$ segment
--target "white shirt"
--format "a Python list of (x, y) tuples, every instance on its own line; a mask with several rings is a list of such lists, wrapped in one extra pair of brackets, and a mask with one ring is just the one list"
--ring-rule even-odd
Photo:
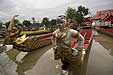
[[(61, 39), (67, 44), (71, 44), (71, 40), (70, 42), (71, 38), (77, 38), (78, 40), (78, 47), (81, 48), (83, 47), (84, 43), (84, 38), (80, 33), (79, 35), (78, 31), (71, 29), (70, 30), (65, 38)], [(56, 47), (60, 47), (69, 48), (61, 42), (60, 43), (56, 43), (56, 37), (53, 37), (52, 40), (52, 44), (58, 46)], [(57, 32), (55, 31), (52, 33), (55, 34)]]

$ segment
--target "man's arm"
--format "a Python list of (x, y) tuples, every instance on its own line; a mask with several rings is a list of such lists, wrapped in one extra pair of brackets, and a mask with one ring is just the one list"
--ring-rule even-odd
[(54, 33), (53, 32), (52, 41), (52, 45), (55, 46), (56, 46), (56, 38)]
[(79, 47), (81, 51), (82, 50), (81, 62), (83, 65), (84, 61), (85, 52), (84, 45), (84, 41), (85, 41), (84, 37), (80, 34), (78, 34), (78, 49)]
[(76, 48), (83, 48), (85, 39), (84, 38), (78, 31), (72, 29), (71, 31), (72, 35), (73, 38), (77, 38), (78, 40), (78, 47)]
[(78, 48), (83, 48), (85, 39), (84, 38), (79, 32), (78, 36), (77, 40), (78, 38)]
[(72, 30), (73, 37), (77, 38), (78, 40), (78, 44), (77, 48), (78, 50), (82, 50), (81, 62), (82, 64), (84, 59), (85, 53), (84, 44), (85, 40), (83, 36), (77, 31), (76, 30)]
[(56, 47), (56, 38), (54, 32), (53, 33), (52, 40), (53, 50), (55, 53)]

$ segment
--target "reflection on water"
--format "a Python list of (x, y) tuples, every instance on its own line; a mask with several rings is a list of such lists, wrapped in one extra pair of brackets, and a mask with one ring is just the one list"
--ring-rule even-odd
[[(0, 47), (0, 63), (3, 68), (3, 70), (7, 73), (4, 75), (63, 75), (61, 74), (62, 70), (60, 66), (60, 68), (56, 68), (56, 65), (60, 65), (61, 67), (61, 63), (59, 59), (59, 61), (57, 61), (53, 59), (54, 57), (52, 49), (51, 50), (52, 46), (50, 45), (43, 48), (30, 52), (23, 52), (13, 49), (12, 50), (12, 46), (6, 46)], [(79, 71), (75, 71), (74, 70), (73, 75), (113, 75), (113, 38), (110, 37), (99, 33), (95, 33), (99, 35), (94, 36), (94, 40), (92, 40), (92, 43), (88, 49), (87, 53), (85, 57), (85, 63), (81, 66), (83, 67), (77, 70)]]
[(100, 34), (96, 37), (94, 37), (95, 41), (102, 45), (105, 49), (109, 51), (110, 55), (112, 55), (113, 57), (113, 38), (110, 37), (103, 34)]
[(87, 54), (85, 56), (84, 63), (78, 70), (74, 71), (72, 75), (86, 75), (87, 66), (88, 64), (88, 60), (91, 49), (93, 41), (93, 38), (92, 41), (90, 45), (87, 50)]
[(39, 59), (41, 55), (43, 55), (46, 51), (52, 47), (51, 45), (49, 46), (45, 47), (47, 48), (42, 48), (39, 50), (34, 51), (30, 52), (22, 59), (22, 63), (19, 63), (17, 67), (17, 70), (16, 70), (18, 73), (18, 75), (24, 75), (24, 71), (25, 72), (33, 68)]
[(112, 47), (113, 49), (113, 38), (110, 37), (99, 33), (99, 35), (93, 38), (95, 39), (93, 42), (90, 54), (89, 56), (87, 68), (86, 75), (113, 75), (113, 54), (110, 53), (113, 51)]
[[(37, 62), (41, 55), (43, 55), (46, 51), (52, 47), (51, 45), (48, 46), (44, 48), (39, 49), (41, 50), (36, 50), (28, 53), (26, 52), (21, 52), (17, 50), (13, 49), (10, 49), (11, 48), (11, 46), (2, 46), (4, 47), (0, 48), (1, 54), (0, 55), (0, 59), (4, 59), (0, 61), (0, 63), (3, 65), (1, 65), (4, 69), (6, 73), (6, 75), (25, 75), (24, 72), (26, 72), (28, 70), (32, 69), (32, 68)], [(8, 47), (10, 50), (7, 50), (7, 47)], [(20, 60), (21, 59), (21, 61), (17, 61)]]

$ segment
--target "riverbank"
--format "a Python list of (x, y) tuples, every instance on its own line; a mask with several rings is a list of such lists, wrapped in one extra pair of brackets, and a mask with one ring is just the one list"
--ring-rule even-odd
[(3, 70), (1, 63), (0, 65), (0, 75), (6, 75), (4, 71)]

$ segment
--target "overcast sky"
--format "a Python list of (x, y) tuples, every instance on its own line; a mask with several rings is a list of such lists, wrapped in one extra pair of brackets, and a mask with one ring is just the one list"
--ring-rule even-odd
[(41, 19), (45, 16), (49, 17), (50, 18), (56, 18), (56, 16), (58, 16), (60, 14), (65, 13), (66, 9), (69, 7), (76, 8), (81, 5), (86, 7), (89, 8), (90, 12), (91, 10), (92, 15), (95, 15), (96, 13), (96, 11), (106, 10), (111, 9), (113, 9), (113, 0), (0, 0), (0, 21), (5, 22), (10, 20), (13, 15), (17, 14), (21, 15), (17, 18), (22, 21), (22, 20), (27, 19), (27, 20), (31, 20), (32, 17), (35, 17), (37, 21), (41, 21)]

